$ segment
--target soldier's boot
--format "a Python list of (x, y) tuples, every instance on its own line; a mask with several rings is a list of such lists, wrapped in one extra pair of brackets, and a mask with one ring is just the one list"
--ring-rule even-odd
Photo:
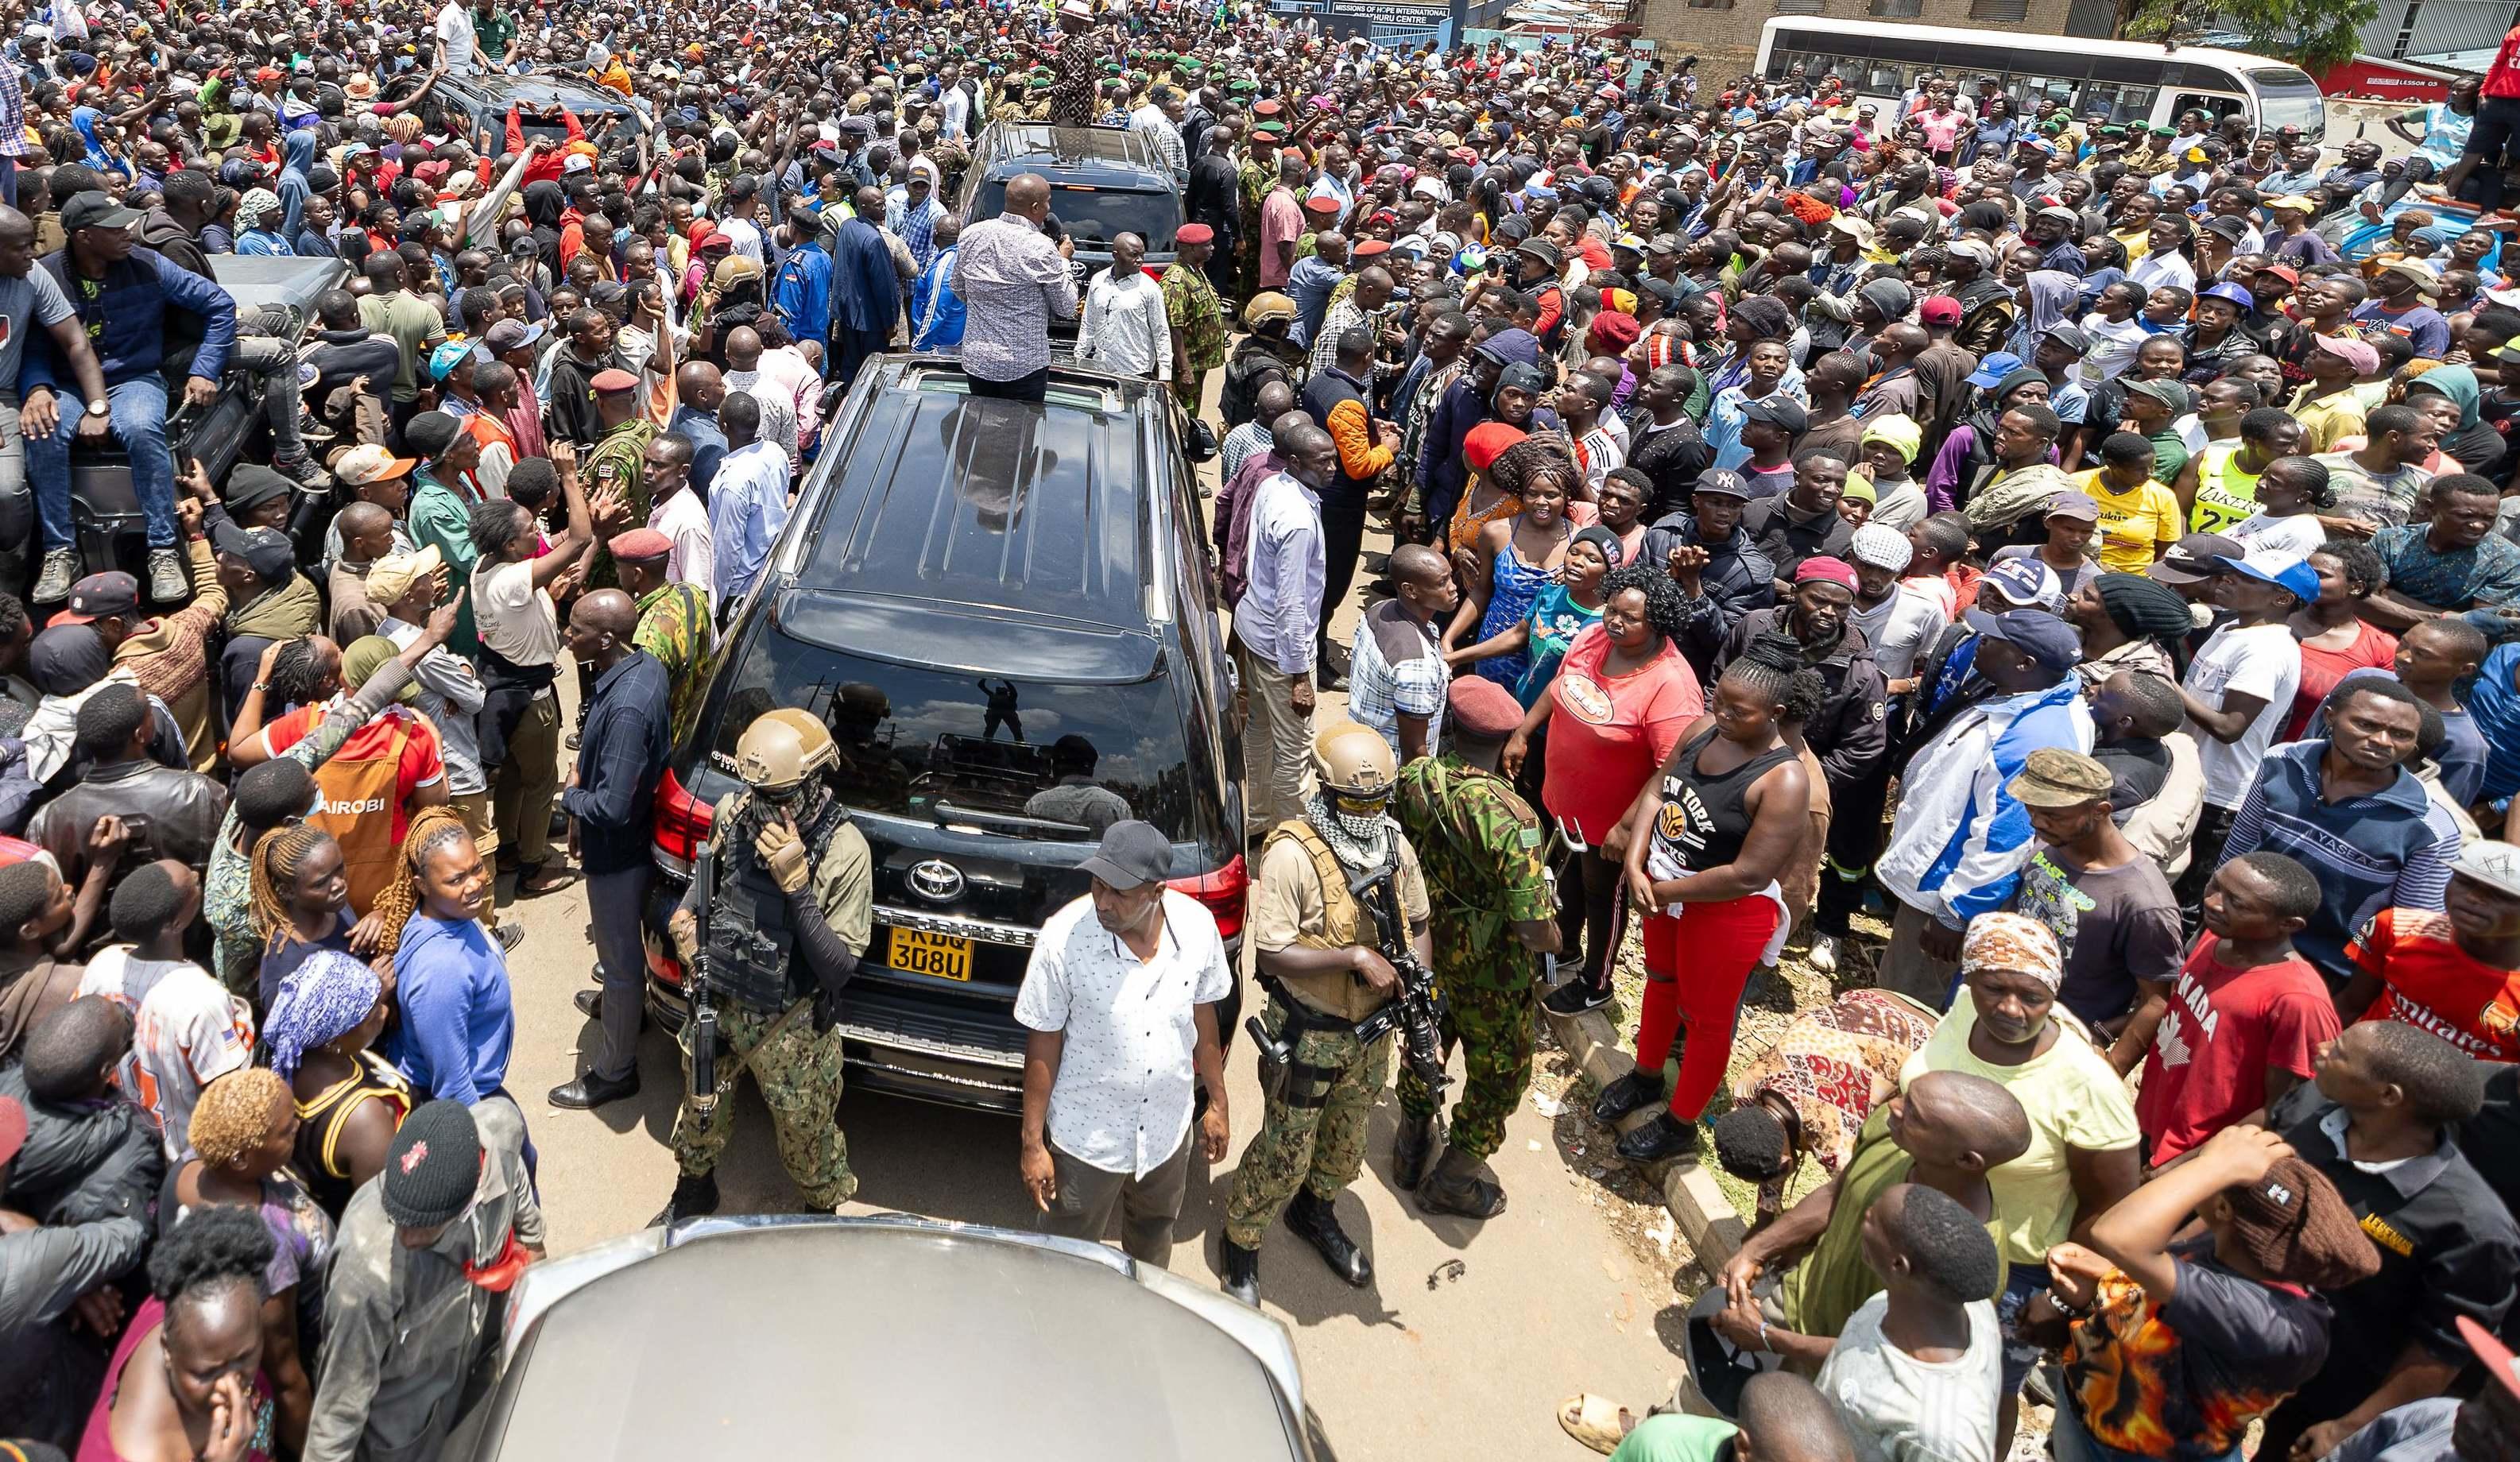
[(1331, 1271), (1351, 1287), (1364, 1288), (1372, 1283), (1372, 1263), (1338, 1223), (1331, 1201), (1315, 1197), (1308, 1188), (1299, 1188), (1285, 1210), (1284, 1220), (1288, 1228), (1316, 1249)]
[(1259, 1303), (1257, 1291), (1259, 1254), (1257, 1248), (1244, 1248), (1220, 1235), (1220, 1271), (1221, 1287), (1226, 1294), (1256, 1308)]
[(1445, 1137), (1441, 1117), (1431, 1113), (1421, 1118), (1403, 1117), (1395, 1135), (1392, 1172), (1395, 1184), (1404, 1189), (1415, 1189), (1424, 1180), (1430, 1160)]
[(1479, 1220), (1492, 1218), (1506, 1210), (1506, 1196), (1485, 1164), (1457, 1148), (1447, 1147), (1432, 1171), (1416, 1189), (1416, 1202), (1421, 1213), (1454, 1215)]
[(662, 1226), (680, 1219), (706, 1216), (715, 1213), (721, 1203), (713, 1173), (697, 1175), (680, 1175), (667, 1205), (652, 1221), (650, 1226)]
[(1603, 1087), (1592, 1107), (1592, 1120), (1604, 1127), (1613, 1127), (1626, 1115), (1665, 1101), (1666, 1089), (1659, 1070), (1649, 1073), (1642, 1068), (1636, 1068)]

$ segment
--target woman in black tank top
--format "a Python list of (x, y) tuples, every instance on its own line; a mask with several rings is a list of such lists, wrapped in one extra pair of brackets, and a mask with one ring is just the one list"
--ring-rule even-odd
[[(1695, 1124), (1725, 1075), (1743, 991), (1783, 915), (1773, 886), (1807, 828), (1810, 789), (1798, 754), (1781, 733), (1784, 704), (1797, 675), (1811, 675), (1790, 636), (1770, 633), (1728, 666), (1709, 700), (1709, 714), (1686, 730), (1660, 774), (1646, 784), (1622, 824), (1626, 890), (1645, 914), (1642, 931), (1647, 978), (1637, 1039), (1637, 1068), (1601, 1091), (1593, 1113), (1604, 1125), (1658, 1101), (1666, 1110), (1618, 1139), (1618, 1152), (1633, 1161), (1651, 1162), (1695, 1150)], [(1663, 1068), (1683, 1025), (1688, 1030), (1677, 1081), (1666, 1095)]]

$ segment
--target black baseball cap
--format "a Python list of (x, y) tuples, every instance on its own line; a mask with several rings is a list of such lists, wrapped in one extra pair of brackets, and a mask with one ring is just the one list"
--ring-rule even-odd
[(1160, 830), (1145, 820), (1125, 820), (1112, 823), (1104, 833), (1097, 852), (1080, 864), (1081, 868), (1114, 890), (1125, 891), (1162, 880), (1171, 872), (1172, 843)]
[(82, 577), (72, 585), (66, 607), (54, 615), (47, 626), (84, 624), (102, 618), (126, 617), (136, 613), (140, 606), (138, 582), (133, 575), (118, 571), (107, 571)]
[(142, 220), (142, 213), (123, 205), (103, 191), (87, 191), (72, 196), (61, 206), (60, 221), (66, 233), (87, 228), (126, 229)]

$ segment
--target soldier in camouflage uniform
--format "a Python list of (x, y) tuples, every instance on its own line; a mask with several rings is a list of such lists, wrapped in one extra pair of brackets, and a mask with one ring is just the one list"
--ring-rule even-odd
[(780, 1156), (810, 1211), (828, 1213), (846, 1203), (858, 1187), (834, 1115), (842, 1087), (842, 1039), (836, 1027), (838, 997), (872, 938), (872, 855), (828, 779), (838, 753), (826, 728), (805, 711), (780, 708), (755, 719), (738, 741), (736, 763), (748, 788), (719, 805), (702, 864), (668, 927), (687, 973), (699, 971), (702, 954), (717, 1024), (713, 1091), (693, 1092), (691, 1075), (698, 1021), (687, 1022), (682, 1035), (687, 1090), (670, 1137), (681, 1174), (659, 1223), (714, 1212), (719, 1202), (712, 1171), (733, 1131), (732, 1098), (741, 1073), (750, 1070), (776, 1127)]
[(1433, 910), (1433, 969), (1446, 1003), (1446, 1039), (1462, 1043), (1466, 1079), (1441, 1159), (1428, 1166), (1441, 1134), (1439, 1096), (1408, 1070), (1400, 1074), (1397, 1092), (1404, 1119), (1395, 1142), (1393, 1174), (1399, 1185), (1414, 1188), (1420, 1211), (1485, 1219), (1503, 1211), (1506, 1198), (1484, 1161), (1503, 1145), (1505, 1125), (1531, 1081), (1537, 1010), (1537, 956), (1556, 951), (1558, 932), (1545, 862), (1542, 820), (1495, 769), (1502, 749), (1522, 719), (1522, 709), (1501, 684), (1468, 675), (1452, 682), (1445, 723), (1446, 752), (1413, 762), (1400, 773), (1394, 814), (1421, 860)]
[(1227, 1206), (1219, 1267), (1226, 1292), (1256, 1306), (1259, 1244), (1270, 1220), (1283, 1209), (1287, 1226), (1319, 1251), (1333, 1272), (1354, 1287), (1372, 1283), (1372, 1265), (1338, 1224), (1331, 1200), (1362, 1172), (1369, 1115), (1392, 1069), (1396, 1033), (1368, 1044), (1355, 1038), (1354, 1026), (1387, 1002), (1398, 990), (1398, 972), (1375, 949), (1374, 924), (1350, 889), (1351, 877), (1385, 872), (1418, 959), (1431, 960), (1425, 885), (1408, 838), (1385, 812), (1395, 783), (1396, 762), (1379, 732), (1346, 720), (1328, 721), (1315, 737), (1314, 762), (1320, 787), (1302, 816), (1273, 829), (1265, 845), (1247, 931), (1269, 999), (1264, 1026), (1291, 1048), (1281, 1078), (1264, 1082), (1265, 1113), (1261, 1130), (1241, 1155)]

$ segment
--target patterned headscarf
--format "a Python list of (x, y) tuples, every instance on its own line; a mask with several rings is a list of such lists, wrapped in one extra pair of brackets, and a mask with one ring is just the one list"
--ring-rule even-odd
[(306, 1051), (317, 1048), (357, 1027), (371, 1013), (382, 991), (381, 977), (367, 963), (337, 950), (316, 951), (281, 983), (263, 1026), (262, 1037), (270, 1051), (270, 1068), (285, 1078), (293, 1077)]
[(247, 192), (237, 206), (237, 220), (243, 228), (250, 230), (261, 228), (264, 216), (281, 211), (282, 205), (276, 194), (269, 189), (255, 188)]
[(2030, 916), (2008, 912), (1991, 912), (1976, 916), (1968, 925), (1961, 947), (1960, 971), (1963, 981), (1981, 970), (2000, 970), (2028, 974), (2038, 979), (2052, 992), (2060, 987), (2063, 973), (2061, 953), (2055, 936), (2046, 924)]

